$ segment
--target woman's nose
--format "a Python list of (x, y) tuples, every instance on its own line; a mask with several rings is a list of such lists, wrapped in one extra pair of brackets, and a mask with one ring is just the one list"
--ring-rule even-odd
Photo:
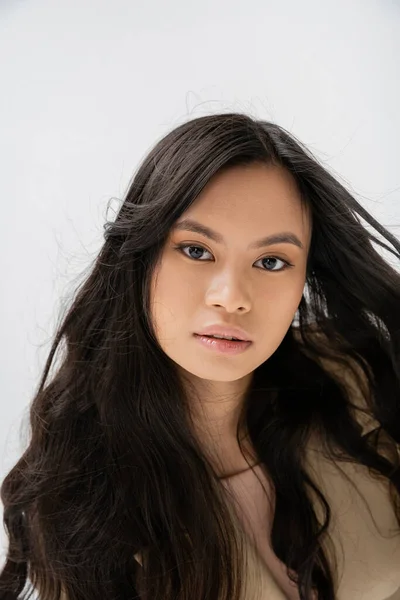
[(248, 312), (251, 307), (251, 298), (249, 286), (240, 275), (225, 275), (213, 280), (206, 294), (206, 304), (209, 306), (215, 306), (224, 308), (228, 312)]

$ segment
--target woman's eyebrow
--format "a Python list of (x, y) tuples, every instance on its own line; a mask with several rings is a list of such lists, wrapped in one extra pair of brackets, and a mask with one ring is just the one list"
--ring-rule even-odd
[[(175, 223), (172, 230), (185, 230), (200, 234), (220, 244), (225, 244), (225, 240), (221, 234), (216, 232), (210, 228), (192, 219), (186, 218)], [(282, 243), (289, 243), (297, 246), (302, 249), (304, 249), (303, 244), (295, 234), (291, 232), (279, 232), (265, 237), (250, 244), (249, 249), (257, 249), (266, 246)]]

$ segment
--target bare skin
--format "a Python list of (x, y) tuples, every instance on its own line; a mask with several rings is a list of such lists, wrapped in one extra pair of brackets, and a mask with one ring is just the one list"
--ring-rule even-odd
[[(255, 370), (275, 352), (291, 325), (304, 291), (308, 251), (311, 239), (311, 217), (301, 206), (299, 194), (292, 175), (282, 168), (258, 164), (233, 168), (214, 177), (193, 204), (178, 220), (191, 219), (211, 229), (223, 238), (218, 242), (188, 229), (173, 228), (163, 250), (160, 262), (153, 278), (151, 295), (152, 317), (158, 340), (163, 350), (177, 365), (191, 400), (191, 415), (200, 439), (221, 477), (240, 471), (248, 466), (240, 451), (236, 438), (236, 429), (243, 400)], [(219, 354), (201, 346), (192, 334), (214, 323), (242, 327), (248, 334), (252, 344), (244, 353), (234, 356)], [(257, 240), (282, 232), (290, 232), (296, 236), (303, 248), (288, 242), (251, 248)], [(178, 250), (174, 247), (179, 244), (186, 244), (186, 248)], [(294, 266), (286, 268), (285, 260)]]

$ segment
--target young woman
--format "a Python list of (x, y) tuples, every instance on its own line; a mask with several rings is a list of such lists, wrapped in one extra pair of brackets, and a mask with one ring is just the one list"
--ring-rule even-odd
[[(160, 140), (137, 171), (115, 221), (106, 223), (104, 245), (57, 331), (30, 413), (31, 437), (27, 450), (3, 480), (1, 491), (9, 548), (0, 579), (0, 600), (17, 600), (30, 582), (41, 600), (134, 600), (283, 600), (379, 600), (400, 597), (400, 458), (400, 275), (375, 248), (379, 245), (400, 259), (400, 242), (371, 216), (295, 137), (275, 124), (240, 114), (215, 114), (185, 122)], [(59, 362), (49, 374), (59, 348)]]

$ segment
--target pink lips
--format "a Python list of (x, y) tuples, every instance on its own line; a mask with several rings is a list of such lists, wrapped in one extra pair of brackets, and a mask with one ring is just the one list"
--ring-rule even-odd
[(230, 355), (234, 355), (239, 354), (245, 351), (252, 343), (251, 341), (239, 341), (220, 339), (205, 336), (205, 335), (194, 334), (195, 339), (206, 348), (216, 352)]
[(232, 337), (240, 339), (242, 341), (251, 341), (249, 334), (244, 330), (240, 328), (221, 324), (214, 324), (205, 327), (195, 333), (198, 335), (216, 335), (224, 337)]

